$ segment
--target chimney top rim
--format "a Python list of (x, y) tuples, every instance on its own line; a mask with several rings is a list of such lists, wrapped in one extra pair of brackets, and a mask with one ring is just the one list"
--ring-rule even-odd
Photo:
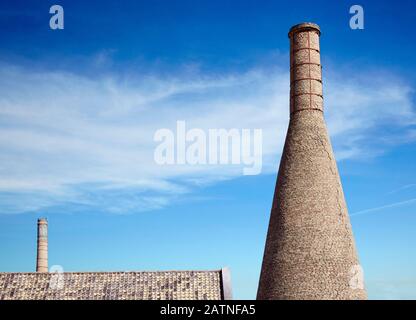
[(316, 24), (311, 22), (304, 22), (295, 25), (290, 28), (288, 35), (289, 38), (295, 33), (302, 31), (313, 30), (317, 31), (320, 36), (321, 33), (319, 25)]
[(39, 218), (38, 221), (38, 223), (46, 223), (47, 225), (47, 218)]

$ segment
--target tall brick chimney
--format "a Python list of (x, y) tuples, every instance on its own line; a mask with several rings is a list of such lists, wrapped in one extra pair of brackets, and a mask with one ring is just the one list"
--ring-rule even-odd
[(319, 40), (320, 30), (318, 25), (311, 23), (302, 23), (292, 27), (289, 32), (290, 44), (290, 121), (277, 179), (267, 236), (257, 296), (258, 299), (366, 299), (366, 293), (363, 286), (361, 273), (346, 205), (336, 163), (328, 135), (323, 114), (323, 103)]
[(41, 217), (38, 221), (37, 245), (37, 257), (36, 272), (48, 272), (48, 237), (47, 232), (48, 224), (46, 219)]

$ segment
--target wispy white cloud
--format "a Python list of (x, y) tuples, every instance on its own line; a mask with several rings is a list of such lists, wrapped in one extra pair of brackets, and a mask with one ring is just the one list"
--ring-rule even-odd
[(409, 278), (407, 279), (398, 279), (370, 280), (366, 282), (367, 289), (369, 296), (376, 300), (414, 300), (414, 294), (416, 291), (416, 280), (413, 278)]
[(388, 194), (392, 194), (402, 191), (407, 190), (412, 188), (416, 188), (416, 184), (409, 184), (402, 186), (399, 188), (393, 190), (387, 193)]
[(384, 210), (385, 209), (402, 206), (405, 205), (413, 203), (416, 203), (416, 198), (412, 198), (414, 199), (410, 199), (403, 201), (397, 202), (381, 206), (371, 208), (355, 212), (350, 214), (350, 216), (354, 216), (366, 214)]
[[(205, 75), (185, 72), (172, 75), (149, 74), (125, 77), (116, 73), (90, 77), (61, 71), (33, 70), (3, 63), (0, 69), (0, 213), (32, 211), (68, 203), (73, 203), (110, 212), (135, 212), (163, 207), (185, 194), (189, 195), (194, 187), (232, 178), (241, 175), (241, 169), (234, 166), (159, 166), (154, 163), (153, 154), (156, 143), (152, 141), (154, 132), (162, 127), (175, 130), (176, 120), (186, 120), (188, 128), (263, 128), (263, 173), (275, 172), (288, 123), (288, 90), (289, 76), (287, 70), (277, 67), (260, 67), (244, 72)], [(405, 135), (412, 136), (411, 126), (416, 120), (411, 98), (412, 90), (405, 80), (398, 78), (393, 83), (387, 78), (375, 75), (360, 71), (347, 79), (337, 72), (326, 71), (325, 88), (325, 106), (328, 125), (338, 159), (346, 159), (372, 156), (391, 146), (395, 136), (389, 137), (384, 133), (382, 141), (377, 131), (384, 126), (389, 126)]]

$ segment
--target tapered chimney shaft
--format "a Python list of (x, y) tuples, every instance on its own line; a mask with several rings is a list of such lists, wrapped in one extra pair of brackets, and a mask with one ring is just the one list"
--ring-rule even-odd
[(316, 24), (302, 23), (291, 28), (289, 33), (290, 43), (290, 121), (280, 165), (271, 212), (257, 296), (258, 299), (365, 299), (366, 295), (363, 285), (361, 269), (358, 260), (346, 205), (336, 163), (328, 135), (323, 115), (323, 103), (319, 40), (320, 30)]
[(47, 227), (48, 229), (48, 224), (46, 219), (42, 218), (38, 219), (38, 223), (37, 244), (37, 257), (36, 272), (48, 272), (48, 237), (47, 233), (48, 233)]

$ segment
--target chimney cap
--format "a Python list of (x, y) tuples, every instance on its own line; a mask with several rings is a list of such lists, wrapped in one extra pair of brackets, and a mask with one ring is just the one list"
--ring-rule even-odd
[(289, 39), (294, 33), (301, 31), (313, 30), (317, 31), (319, 35), (321, 34), (319, 25), (316, 24), (311, 22), (304, 22), (295, 25), (290, 28), (288, 35)]
[(47, 218), (39, 218), (38, 220), (38, 224), (47, 224)]

